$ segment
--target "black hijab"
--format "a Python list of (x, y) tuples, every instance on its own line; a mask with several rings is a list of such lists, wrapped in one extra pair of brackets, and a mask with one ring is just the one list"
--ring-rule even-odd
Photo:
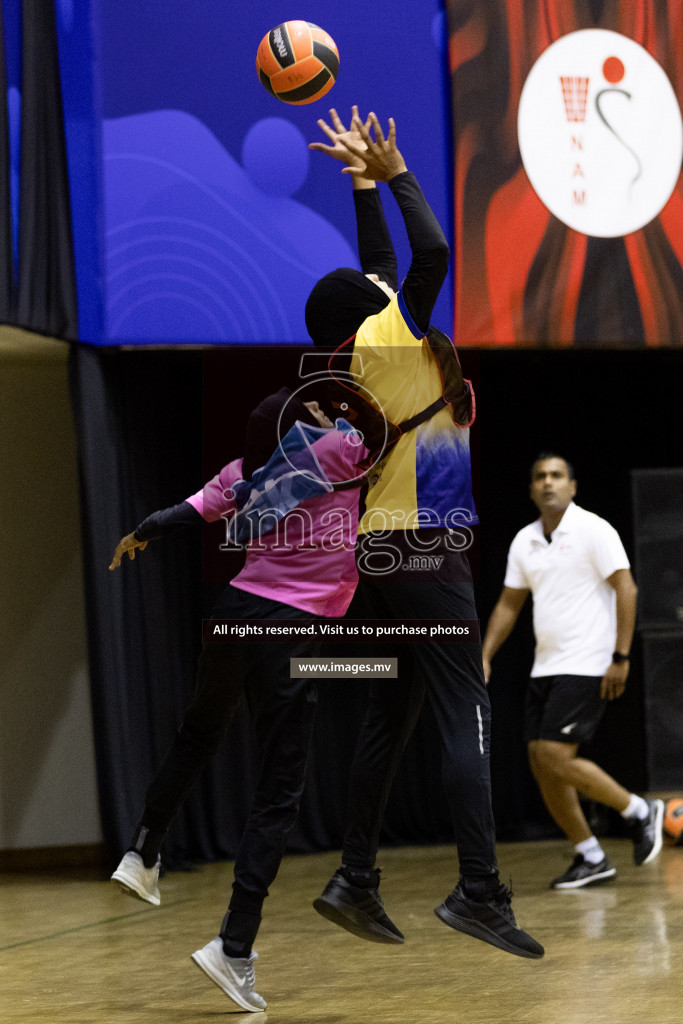
[(255, 470), (264, 465), (275, 450), (280, 441), (297, 420), (316, 426), (318, 422), (303, 402), (287, 387), (282, 387), (279, 391), (266, 397), (251, 413), (248, 420), (242, 469), (243, 479), (250, 480)]
[(352, 268), (339, 268), (320, 279), (310, 293), (305, 310), (306, 325), (310, 336), (316, 346), (335, 348), (355, 334), (365, 319), (378, 313), (389, 304), (390, 298), (360, 271)]

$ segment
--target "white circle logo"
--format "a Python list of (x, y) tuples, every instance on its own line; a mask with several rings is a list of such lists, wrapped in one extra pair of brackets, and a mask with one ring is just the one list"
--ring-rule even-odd
[(518, 137), (522, 161), (532, 187), (546, 207), (567, 226), (586, 235), (601, 237), (623, 236), (644, 227), (659, 214), (671, 196), (680, 173), (683, 154), (683, 126), (678, 101), (666, 73), (648, 52), (633, 40), (615, 32), (597, 29), (577, 31), (561, 38), (544, 51), (530, 71), (522, 91), (518, 114)]

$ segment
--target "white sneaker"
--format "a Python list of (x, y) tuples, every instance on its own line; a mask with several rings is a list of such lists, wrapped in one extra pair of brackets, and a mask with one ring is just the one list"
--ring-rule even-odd
[(133, 851), (129, 851), (124, 856), (116, 870), (111, 877), (111, 881), (117, 884), (125, 892), (155, 906), (160, 906), (160, 893), (158, 887), (160, 856), (153, 868), (146, 869), (140, 855)]
[(223, 942), (220, 937), (216, 937), (201, 949), (192, 954), (192, 959), (216, 985), (220, 987), (238, 1006), (252, 1012), (258, 1012), (266, 1009), (267, 1003), (254, 989), (255, 979), (254, 962), (259, 955), (253, 950), (248, 958), (230, 958), (223, 953)]

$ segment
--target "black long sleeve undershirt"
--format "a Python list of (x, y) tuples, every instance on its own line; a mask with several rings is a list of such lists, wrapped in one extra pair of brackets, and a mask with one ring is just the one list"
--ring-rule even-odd
[[(412, 255), (410, 267), (402, 286), (402, 293), (407, 309), (418, 328), (426, 333), (434, 306), (448, 271), (449, 249), (446, 238), (413, 173), (404, 172), (390, 179), (388, 184), (403, 216)], [(354, 190), (357, 225), (359, 255), (363, 273), (375, 273), (393, 287), (397, 288), (396, 259), (383, 212), (379, 189)]]
[(392, 241), (385, 218), (379, 188), (357, 189), (353, 192), (356, 215), (359, 260), (363, 274), (371, 274), (375, 273), (393, 289), (398, 291), (397, 261)]
[(197, 510), (186, 500), (174, 506), (154, 512), (142, 521), (136, 528), (134, 532), (135, 538), (140, 541), (147, 541), (160, 538), (179, 528), (197, 524), (203, 522), (203, 518)]

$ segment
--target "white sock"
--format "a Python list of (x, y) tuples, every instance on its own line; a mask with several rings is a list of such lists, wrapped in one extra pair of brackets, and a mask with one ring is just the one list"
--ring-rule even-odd
[(649, 808), (647, 801), (638, 795), (631, 794), (630, 801), (625, 810), (621, 812), (621, 816), (626, 819), (635, 818), (643, 820), (648, 816)]
[(592, 836), (587, 839), (575, 845), (575, 849), (576, 853), (582, 855), (585, 861), (590, 864), (598, 864), (604, 859), (605, 855), (599, 842), (595, 836)]

